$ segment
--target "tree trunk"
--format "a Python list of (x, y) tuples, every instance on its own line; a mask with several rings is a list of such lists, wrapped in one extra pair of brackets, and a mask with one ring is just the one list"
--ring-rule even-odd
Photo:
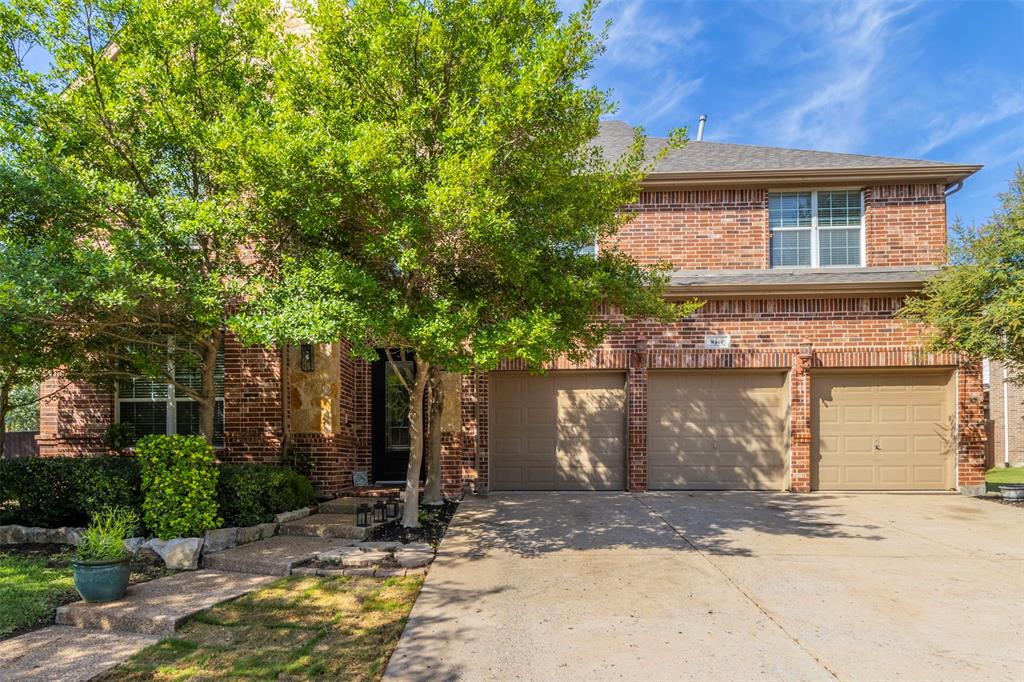
[(402, 522), (403, 527), (414, 528), (419, 526), (418, 517), (420, 472), (422, 465), (424, 445), (424, 419), (423, 406), (425, 389), (428, 382), (431, 365), (417, 355), (415, 360), (416, 372), (410, 396), (409, 420), (410, 424), (410, 447)]
[(198, 401), (200, 422), (200, 430), (206, 442), (212, 445), (214, 438), (216, 403), (216, 385), (215, 378), (217, 358), (223, 334), (219, 329), (204, 344), (201, 350), (201, 400)]
[(441, 481), (442, 476), (441, 467), (441, 414), (443, 407), (443, 395), (440, 369), (433, 366), (430, 371), (429, 384), (429, 413), (428, 432), (429, 450), (427, 462), (427, 474), (424, 494), (423, 505), (438, 506), (443, 504)]
[(10, 397), (11, 385), (5, 382), (0, 388), (0, 459), (3, 459), (5, 452), (6, 418), (10, 404)]

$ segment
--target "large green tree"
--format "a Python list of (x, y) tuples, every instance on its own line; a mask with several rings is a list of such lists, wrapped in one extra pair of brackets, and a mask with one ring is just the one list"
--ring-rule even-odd
[[(214, 367), (229, 313), (257, 261), (251, 256), (265, 235), (249, 188), (240, 182), (239, 163), (249, 138), (265, 129), (272, 105), (274, 63), (287, 42), (279, 6), (271, 0), (239, 0), (228, 4), (207, 0), (12, 0), (0, 7), (0, 160), (5, 175), (54, 196), (35, 199), (43, 205), (72, 201), (74, 210), (61, 214), (23, 215), (9, 206), (6, 227), (28, 237), (26, 241), (12, 240), (5, 248), (38, 247), (48, 241), (87, 254), (89, 276), (80, 280), (58, 275), (55, 280), (78, 305), (61, 310), (69, 318), (77, 315), (78, 333), (105, 341), (91, 356), (87, 374), (95, 380), (123, 375), (143, 375), (175, 385), (178, 393), (198, 401), (202, 433), (209, 439), (213, 431), (215, 402)], [(33, 54), (51, 56), (51, 68), (42, 74), (28, 67), (27, 58)]]
[(909, 299), (901, 312), (904, 318), (928, 324), (928, 343), (933, 349), (963, 352), (975, 357), (1004, 361), (1014, 375), (1019, 376), (1024, 365), (1024, 169), (1018, 168), (1007, 192), (1001, 195), (1001, 206), (987, 223), (970, 229), (958, 225), (950, 254), (950, 265), (926, 284), (921, 296)]
[(601, 116), (614, 110), (606, 92), (583, 85), (602, 44), (592, 28), (594, 3), (564, 16), (552, 0), (321, 0), (300, 7), (309, 29), (301, 47), (279, 71), (274, 125), (249, 149), (250, 178), (280, 231), (277, 274), (251, 289), (251, 304), (234, 323), (246, 338), (268, 342), (351, 338), (358, 354), (375, 358), (375, 348), (398, 348), (415, 358), (416, 373), (399, 379), (408, 382), (411, 446), (403, 524), (416, 526), (418, 484), (424, 444), (424, 391), (435, 367), (461, 372), (489, 370), (506, 358), (524, 360), (537, 371), (560, 355), (583, 361), (616, 325), (632, 315), (671, 318), (682, 312), (663, 301), (663, 272), (640, 267), (617, 249), (600, 248), (630, 217), (621, 209), (635, 199), (649, 162), (640, 133), (622, 159), (606, 160), (592, 143)]

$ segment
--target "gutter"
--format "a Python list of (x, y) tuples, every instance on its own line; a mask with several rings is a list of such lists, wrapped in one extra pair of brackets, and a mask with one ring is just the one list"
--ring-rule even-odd
[(962, 186), (963, 180), (981, 169), (981, 165), (951, 165), (940, 166), (908, 166), (902, 167), (776, 170), (721, 171), (697, 172), (652, 172), (645, 177), (642, 184), (645, 189), (665, 187), (716, 186), (757, 186), (761, 187), (807, 185), (829, 182), (866, 183), (923, 181)]

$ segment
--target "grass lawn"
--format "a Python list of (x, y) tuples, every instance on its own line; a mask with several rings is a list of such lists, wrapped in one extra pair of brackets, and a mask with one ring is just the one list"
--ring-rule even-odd
[[(70, 562), (73, 550), (69, 546), (49, 544), (21, 544), (0, 548), (0, 639), (51, 624), (57, 607), (78, 600), (79, 596), (74, 587)], [(173, 573), (158, 562), (133, 561), (130, 581), (134, 584)]]
[(174, 638), (156, 643), (98, 679), (103, 680), (298, 679), (310, 677), (343, 680), (378, 680), (382, 675), (423, 581), (421, 577), (386, 578), (350, 577), (322, 578), (291, 576), (239, 599), (216, 606), (190, 620)]
[(69, 548), (62, 548), (52, 551), (40, 550), (36, 552), (25, 550), (18, 551), (13, 548), (0, 551), (0, 638), (52, 622), (56, 608), (61, 605), (78, 599), (72, 580)]
[(988, 492), (998, 492), (998, 486), (1002, 484), (1024, 484), (1024, 467), (997, 467), (986, 472), (986, 484)]

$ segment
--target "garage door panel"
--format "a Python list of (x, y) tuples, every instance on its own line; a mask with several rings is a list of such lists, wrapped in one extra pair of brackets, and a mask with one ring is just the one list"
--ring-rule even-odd
[(648, 399), (648, 484), (651, 489), (781, 489), (785, 487), (787, 394), (784, 373), (731, 370), (675, 371), (653, 372), (649, 376)]
[(812, 447), (812, 474), (814, 486), (819, 489), (860, 490), (944, 489), (951, 486), (953, 457), (951, 372), (945, 371), (904, 371), (879, 369), (847, 372), (814, 372), (811, 377), (813, 442)]
[(526, 416), (520, 421), (509, 419), (493, 422), (490, 435), (492, 470), (492, 487), (496, 490), (620, 490), (625, 488), (625, 377), (621, 373), (601, 372), (557, 372), (542, 376), (500, 372), (490, 374), (490, 399), (493, 414), (498, 415), (503, 410), (518, 410)]

